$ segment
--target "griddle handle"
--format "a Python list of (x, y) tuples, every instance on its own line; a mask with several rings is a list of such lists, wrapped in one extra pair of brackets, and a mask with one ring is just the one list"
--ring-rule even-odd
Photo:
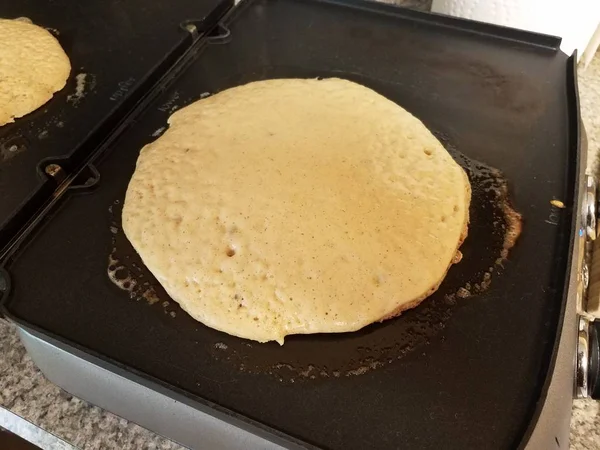
[(594, 399), (600, 399), (600, 324), (597, 320), (589, 324), (589, 356), (588, 379), (588, 383), (590, 396)]

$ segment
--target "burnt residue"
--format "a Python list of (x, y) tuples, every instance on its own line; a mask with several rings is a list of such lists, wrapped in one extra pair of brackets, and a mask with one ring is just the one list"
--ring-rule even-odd
[(437, 291), (417, 307), (404, 312), (400, 317), (366, 327), (354, 333), (305, 335), (287, 336), (283, 346), (273, 342), (263, 344), (235, 337), (211, 329), (194, 320), (173, 301), (147, 269), (123, 233), (121, 226), (122, 201), (117, 200), (110, 209), (111, 221), (109, 230), (113, 237), (113, 248), (107, 259), (109, 278), (132, 299), (156, 311), (157, 318), (175, 329), (184, 336), (207, 348), (217, 363), (233, 365), (245, 373), (271, 376), (285, 383), (315, 382), (319, 380), (359, 376), (400, 360), (418, 348), (440, 338), (439, 334), (450, 322), (453, 312), (467, 302), (473, 302), (489, 288), (494, 277), (501, 273), (510, 249), (514, 245), (520, 231), (521, 217), (510, 206), (507, 182), (499, 171), (470, 159), (452, 149), (446, 142), (449, 151), (465, 170), (472, 185), (469, 233), (460, 250), (462, 260), (451, 267), (447, 276)]
[[(471, 282), (461, 287), (449, 297), (467, 298), (483, 292), (488, 289), (491, 284), (493, 274), (503, 269), (510, 250), (515, 246), (522, 229), (522, 216), (512, 206), (509, 195), (508, 182), (499, 170), (477, 161), (471, 159), (454, 149), (444, 135), (435, 135), (442, 142), (457, 162), (461, 165), (468, 175), (472, 189), (471, 212), (478, 208), (484, 213), (486, 221), (482, 221), (496, 238), (494, 250), (489, 253), (497, 256), (487, 270), (478, 272)], [(476, 227), (480, 226), (479, 220), (475, 221), (471, 218), (469, 228), (470, 232)]]
[(399, 318), (372, 325), (353, 333), (305, 335), (288, 336), (283, 346), (273, 342), (262, 344), (225, 335), (214, 346), (212, 353), (216, 359), (235, 365), (242, 371), (257, 374), (267, 373), (283, 382), (291, 383), (304, 382), (311, 380), (358, 376), (396, 361), (428, 342), (442, 329), (450, 318), (456, 302), (437, 295), (413, 310), (406, 312)]

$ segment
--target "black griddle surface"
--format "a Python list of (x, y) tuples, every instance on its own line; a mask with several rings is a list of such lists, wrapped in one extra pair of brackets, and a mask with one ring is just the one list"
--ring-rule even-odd
[[(189, 402), (239, 414), (242, 420), (275, 430), (307, 445), (344, 449), (385, 448), (461, 449), (480, 448), (500, 449), (517, 447), (532, 419), (548, 369), (560, 321), (571, 236), (571, 208), (574, 198), (577, 151), (572, 130), (573, 107), (567, 57), (548, 45), (557, 42), (516, 32), (417, 14), (397, 8), (360, 3), (333, 3), (291, 0), (250, 1), (229, 18), (230, 38), (205, 45), (195, 62), (96, 164), (102, 179), (92, 191), (64, 196), (34, 235), (6, 265), (12, 286), (5, 300), (5, 312), (17, 322), (84, 355), (93, 354), (124, 376), (133, 377)], [(500, 274), (495, 274), (487, 292), (457, 302), (443, 326), (401, 359), (358, 376), (308, 378), (292, 383), (265, 372), (244, 370), (237, 362), (216, 357), (215, 344), (236, 340), (196, 323), (180, 326), (187, 319), (170, 316), (168, 308), (133, 300), (108, 279), (107, 268), (115, 235), (110, 231), (140, 150), (166, 122), (170, 108), (196, 100), (205, 92), (213, 93), (248, 81), (278, 77), (333, 76), (351, 78), (372, 88), (414, 113), (451, 148), (501, 170), (509, 182), (514, 207), (525, 216), (523, 233)], [(414, 311), (378, 327), (400, 327), (443, 297), (477, 267), (466, 257), (449, 275), (438, 292)], [(319, 352), (319, 342), (344, 354), (349, 336), (314, 336), (314, 352)], [(476, 237), (491, 225), (476, 220), (472, 227), (482, 227), (464, 247), (473, 254), (488, 241)], [(549, 203), (554, 198), (561, 199), (568, 207), (556, 212)]]
[[(11, 124), (0, 127), (0, 249), (29, 216), (49, 197), (55, 187), (38, 168), (45, 158), (67, 158), (59, 162), (67, 171), (76, 166), (91, 152), (139, 97), (144, 88), (166, 70), (176, 56), (192, 42), (191, 34), (179, 26), (183, 21), (194, 20), (198, 23), (212, 12), (219, 10), (218, 5), (229, 1), (208, 0), (147, 1), (143, 0), (93, 0), (89, 1), (67, 0), (0, 0), (0, 18), (28, 17), (36, 24), (50, 30), (59, 41), (70, 59), (72, 70), (66, 86), (41, 108)], [(82, 96), (77, 97), (77, 77), (85, 73)], [(27, 208), (22, 207), (25, 201), (31, 201)], [(20, 211), (22, 218), (14, 218)], [(8, 223), (14, 219), (17, 223)]]

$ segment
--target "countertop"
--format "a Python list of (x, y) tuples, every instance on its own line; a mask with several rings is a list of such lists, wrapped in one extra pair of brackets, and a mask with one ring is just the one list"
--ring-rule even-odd
[[(70, 444), (83, 449), (160, 449), (165, 450), (180, 449), (180, 446), (145, 429), (89, 404), (70, 395), (45, 379), (29, 358), (12, 325), (0, 319), (0, 407), (0, 425), (32, 441), (43, 448), (62, 449), (73, 448)], [(600, 147), (600, 53), (586, 70), (579, 73), (581, 111), (588, 135), (588, 143), (590, 155), (590, 171), (595, 170)], [(573, 416), (571, 426), (571, 448), (577, 450), (600, 449), (600, 403), (592, 400), (575, 400), (573, 408)], [(427, 5), (427, 1), (404, 0), (404, 5), (422, 8)], [(53, 435), (41, 431), (29, 425), (28, 421), (40, 427)]]

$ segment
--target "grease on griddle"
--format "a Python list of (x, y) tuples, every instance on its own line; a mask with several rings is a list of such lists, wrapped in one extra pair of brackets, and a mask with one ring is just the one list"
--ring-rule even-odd
[(15, 140), (11, 139), (5, 142), (0, 142), (0, 163), (6, 162), (14, 157), (20, 153), (24, 152), (28, 148), (23, 138)]
[(158, 137), (162, 135), (166, 129), (168, 127), (164, 126), (155, 130), (151, 135), (153, 137)]
[(75, 78), (76, 82), (75, 91), (67, 96), (67, 102), (71, 103), (73, 106), (77, 106), (89, 91), (93, 90), (96, 84), (96, 79), (95, 75), (81, 72), (77, 74)]
[(136, 285), (136, 281), (131, 278), (126, 267), (119, 264), (119, 262), (114, 256), (112, 252), (108, 258), (108, 268), (107, 272), (110, 280), (116, 285), (123, 290), (127, 291), (132, 297), (133, 290)]
[[(450, 150), (454, 157), (466, 169), (473, 191), (470, 212), (469, 235), (456, 256), (460, 263), (452, 267), (438, 291), (416, 308), (405, 312), (398, 318), (371, 325), (354, 333), (288, 336), (284, 347), (274, 343), (259, 344), (212, 330), (189, 317), (167, 294), (145, 267), (120, 228), (121, 218), (121, 203), (117, 200), (111, 209), (113, 220), (110, 226), (114, 249), (109, 260), (109, 275), (115, 284), (128, 292), (131, 298), (146, 301), (174, 329), (203, 346), (215, 360), (231, 365), (240, 371), (258, 376), (271, 376), (284, 383), (308, 382), (334, 378), (360, 376), (401, 359), (418, 348), (431, 342), (447, 324), (455, 309), (466, 303), (462, 300), (470, 296), (470, 303), (490, 287), (492, 276), (500, 271), (521, 230), (521, 217), (510, 206), (506, 181), (499, 171), (476, 162)], [(131, 281), (125, 289), (124, 280)]]
[[(110, 280), (119, 288), (129, 293), (129, 297), (138, 301), (143, 300), (152, 305), (159, 302), (160, 300), (155, 291), (148, 281), (139, 283), (128, 267), (120, 262), (116, 256), (116, 248), (113, 248), (113, 252), (109, 255), (108, 266), (108, 275)], [(174, 318), (174, 311), (165, 311), (171, 314)]]
[[(108, 266), (107, 271), (109, 279), (118, 287), (128, 293), (130, 298), (139, 301), (144, 301), (151, 305), (158, 303), (160, 300), (151, 282), (143, 277), (143, 272), (139, 268), (140, 263), (131, 260), (131, 256), (118, 251), (118, 248), (122, 246), (122, 239), (126, 239), (114, 219), (109, 227), (112, 237), (112, 250), (108, 257)], [(109, 209), (109, 213), (114, 213), (117, 208), (120, 212), (120, 202), (118, 199)], [(175, 312), (166, 310), (164, 311), (168, 313)]]
[(297, 336), (289, 336), (284, 347), (273, 343), (259, 344), (252, 343), (228, 336), (220, 341), (228, 346), (226, 350), (220, 346), (212, 352), (215, 359), (235, 365), (239, 370), (256, 375), (265, 374), (272, 376), (282, 382), (293, 383), (332, 378), (360, 376), (398, 360), (425, 344), (444, 327), (451, 315), (455, 302), (448, 302), (443, 298), (432, 298), (414, 310), (404, 313), (402, 318), (371, 325), (354, 333)]
[(503, 235), (502, 245), (492, 266), (468, 283), (457, 290), (454, 294), (450, 294), (451, 298), (467, 298), (487, 290), (491, 284), (492, 275), (496, 269), (504, 268), (504, 263), (508, 256), (509, 252), (515, 245), (522, 230), (522, 216), (512, 206), (510, 200), (507, 181), (499, 170), (468, 158), (453, 149), (448, 150), (467, 172), (472, 186), (472, 203), (479, 203), (492, 209), (492, 224), (495, 233)]

